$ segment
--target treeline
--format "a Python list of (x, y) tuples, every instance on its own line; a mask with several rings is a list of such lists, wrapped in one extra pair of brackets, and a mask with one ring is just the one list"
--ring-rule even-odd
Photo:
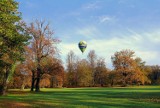
[(151, 85), (160, 84), (160, 66), (156, 65), (157, 66), (151, 66), (145, 65), (145, 63), (141, 58), (137, 57), (134, 56), (135, 52), (134, 52), (130, 50), (123, 50), (115, 53), (111, 58), (112, 63), (114, 68), (113, 70), (108, 69), (106, 66), (105, 59), (103, 58), (97, 57), (94, 50), (91, 50), (88, 54), (87, 59), (80, 59), (75, 55), (73, 51), (69, 51), (67, 58), (67, 66), (66, 75), (65, 79), (64, 86), (69, 87), (95, 87), (114, 86), (118, 86), (137, 85)]
[[(65, 87), (103, 87), (118, 86), (139, 85), (155, 85), (160, 84), (160, 66), (156, 65), (155, 66), (151, 66), (145, 65), (145, 63), (141, 58), (137, 57), (135, 57), (134, 52), (130, 50), (123, 50), (115, 53), (111, 58), (113, 65), (114, 69), (110, 70), (112, 69), (107, 68), (106, 63), (104, 58), (100, 57), (98, 57), (94, 50), (91, 50), (88, 54), (86, 59), (81, 59), (77, 56), (75, 55), (73, 51), (70, 51), (67, 56), (66, 63), (66, 70), (64, 70), (64, 69), (60, 60), (61, 59), (54, 58), (49, 56), (45, 58), (42, 59), (41, 64), (41, 70), (40, 85), (38, 85), (42, 88)], [(36, 83), (37, 73), (37, 66), (36, 68), (37, 62), (32, 58), (33, 56), (32, 54), (29, 50), (28, 54), (26, 49), (26, 53), (25, 62), (22, 63), (17, 65), (14, 73), (9, 84), (9, 88), (18, 88), (22, 90), (25, 88), (31, 88), (31, 92), (33, 90)], [(33, 85), (33, 80), (35, 80), (34, 84)]]

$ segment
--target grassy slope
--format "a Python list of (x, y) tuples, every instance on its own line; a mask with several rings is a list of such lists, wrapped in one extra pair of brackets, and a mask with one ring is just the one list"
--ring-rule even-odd
[(145, 87), (140, 87), (117, 88), (73, 88), (53, 89), (40, 89), (43, 91), (39, 93), (32, 93), (27, 90), (22, 92), (20, 92), (17, 90), (10, 90), (8, 96), (1, 96), (0, 99), (0, 107), (11, 108), (19, 107), (20, 108), (26, 107), (49, 108), (47, 107), (52, 108), (56, 107), (61, 108), (65, 107), (66, 108), (117, 108), (160, 108), (160, 86), (143, 86)]

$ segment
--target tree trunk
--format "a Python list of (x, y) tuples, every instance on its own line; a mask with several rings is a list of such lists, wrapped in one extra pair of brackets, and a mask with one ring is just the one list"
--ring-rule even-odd
[(35, 80), (36, 79), (32, 78), (31, 90), (32, 91), (34, 91), (34, 88)]
[(36, 86), (36, 90), (34, 91), (39, 92), (40, 90), (40, 77), (41, 69), (39, 68), (37, 68), (37, 73)]
[(9, 75), (9, 71), (6, 67), (5, 71), (2, 85), (0, 87), (0, 95), (6, 95), (7, 88), (7, 84)]
[(0, 95), (6, 95), (7, 87), (7, 79), (0, 87)]
[(32, 78), (31, 87), (31, 91), (34, 91), (35, 77), (35, 72), (33, 70), (32, 74)]
[(40, 83), (40, 77), (37, 77), (36, 82), (36, 90), (34, 91), (39, 92), (40, 90), (40, 85), (39, 87)]
[[(42, 54), (39, 52), (38, 45), (39, 44), (36, 44), (37, 46), (36, 45), (37, 49), (37, 64), (38, 62), (37, 71), (37, 76), (36, 80), (35, 91), (38, 92), (40, 91), (40, 83), (41, 69), (40, 62), (42, 57), (40, 55)], [(41, 46), (41, 44), (39, 45)], [(42, 47), (40, 47), (40, 48), (41, 48)]]

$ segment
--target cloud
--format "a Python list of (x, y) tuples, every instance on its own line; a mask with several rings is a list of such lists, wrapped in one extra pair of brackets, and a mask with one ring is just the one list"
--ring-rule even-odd
[[(103, 57), (105, 58), (108, 65), (111, 66), (111, 57), (116, 51), (120, 51), (124, 49), (129, 49), (135, 51), (136, 58), (137, 57), (141, 57), (142, 59), (142, 60), (146, 61), (147, 64), (152, 65), (156, 64), (160, 64), (159, 60), (158, 60), (160, 53), (160, 47), (155, 48), (155, 44), (158, 45), (154, 42), (159, 42), (160, 37), (160, 33), (159, 30), (154, 32), (137, 33), (130, 29), (128, 29), (128, 34), (124, 35), (125, 36), (113, 37), (109, 39), (108, 38), (100, 39), (94, 39), (94, 38), (87, 41), (88, 47), (87, 45), (87, 49), (84, 54), (83, 56), (78, 48), (78, 43), (62, 43), (61, 46), (62, 56), (66, 56), (69, 51), (72, 50), (76, 53), (75, 54), (81, 57), (85, 58), (90, 50), (95, 50), (98, 56)], [(159, 47), (160, 46), (160, 43), (158, 43)], [(149, 43), (149, 47), (147, 46)], [(90, 33), (89, 31), (88, 33)], [(152, 35), (152, 39), (151, 37)]]
[(100, 23), (105, 23), (112, 22), (116, 21), (115, 17), (113, 17), (106, 15), (101, 15), (103, 16), (99, 16), (98, 19)]
[(101, 16), (100, 18), (99, 16), (100, 23), (107, 22), (113, 19), (109, 18), (111, 17), (105, 16)]
[[(107, 40), (108, 39), (104, 40), (92, 40), (87, 43), (90, 45), (91, 45), (89, 49), (93, 49), (97, 52), (99, 56), (102, 56), (106, 58), (109, 63), (111, 61), (110, 58), (116, 51), (120, 51), (124, 49), (129, 49), (135, 51), (135, 55), (142, 58), (144, 60), (150, 62), (152, 61), (153, 64), (153, 61), (151, 60), (156, 60), (158, 58), (158, 54), (160, 54), (160, 52), (156, 51), (153, 51), (149, 49), (145, 49), (145, 50), (142, 48), (146, 46), (140, 46), (138, 41), (136, 41), (137, 39), (132, 37), (128, 37), (126, 38), (114, 38)], [(145, 41), (142, 41), (140, 42), (145, 43)]]

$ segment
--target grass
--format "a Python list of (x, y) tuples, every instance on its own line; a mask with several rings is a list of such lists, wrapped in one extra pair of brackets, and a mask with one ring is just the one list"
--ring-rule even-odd
[(9, 92), (7, 96), (0, 96), (0, 108), (51, 108), (118, 108), (160, 108), (160, 86), (140, 86), (138, 87), (129, 87), (121, 88), (123, 87), (109, 88), (76, 88), (46, 89), (41, 89), (41, 92), (37, 93), (33, 93), (28, 90), (23, 91), (15, 90), (9, 90)]

